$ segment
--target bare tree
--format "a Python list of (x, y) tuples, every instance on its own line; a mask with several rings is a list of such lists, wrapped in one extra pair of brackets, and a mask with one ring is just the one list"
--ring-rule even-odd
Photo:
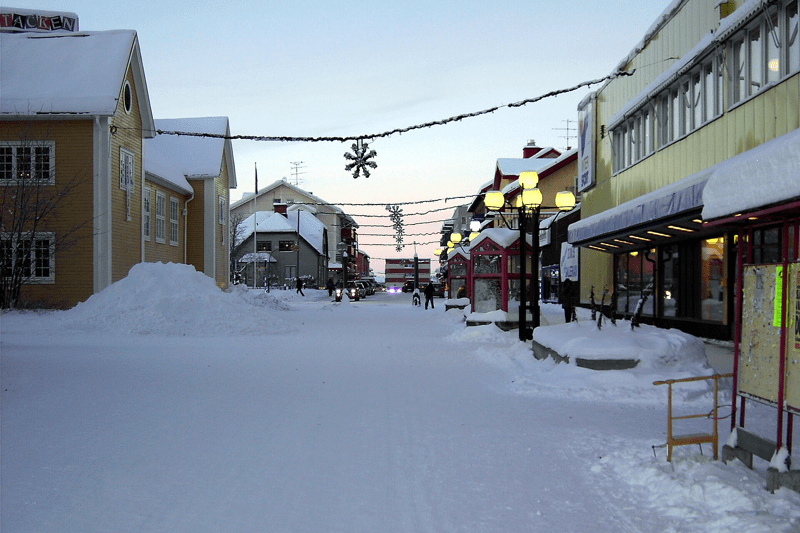
[(54, 155), (54, 142), (46, 140), (49, 136), (47, 131), (33, 136), (33, 124), (19, 125), (16, 139), (12, 141), (7, 139), (0, 140), (0, 308), (6, 309), (28, 304), (22, 300), (23, 286), (39, 284), (54, 279), (54, 257), (57, 250), (62, 251), (75, 243), (78, 238), (77, 232), (92, 221), (91, 215), (79, 222), (67, 226), (62, 218), (56, 227), (57, 222), (75, 199), (75, 191), (84, 184), (87, 178), (81, 175), (68, 177), (60, 176), (56, 179)]

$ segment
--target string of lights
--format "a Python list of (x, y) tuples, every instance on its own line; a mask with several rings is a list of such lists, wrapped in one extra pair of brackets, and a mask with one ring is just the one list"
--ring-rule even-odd
[(394, 135), (422, 129), (445, 125), (467, 119), (489, 114), (504, 108), (516, 108), (541, 101), (541, 100), (565, 94), (623, 76), (630, 76), (634, 75), (635, 70), (630, 72), (618, 71), (601, 78), (581, 82), (569, 88), (559, 89), (531, 98), (516, 102), (496, 106), (479, 111), (452, 116), (448, 118), (401, 128), (397, 128), (379, 133), (347, 136), (279, 136), (257, 135), (231, 135), (156, 129), (154, 133), (162, 135), (170, 135), (213, 138), (232, 140), (246, 140), (264, 142), (339, 142), (373, 140), (379, 138), (385, 138)]

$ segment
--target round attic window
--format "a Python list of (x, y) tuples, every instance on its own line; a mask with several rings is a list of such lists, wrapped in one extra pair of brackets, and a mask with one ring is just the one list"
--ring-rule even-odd
[(123, 92), (123, 102), (125, 111), (128, 115), (131, 111), (132, 107), (132, 90), (130, 85), (127, 80), (124, 85)]

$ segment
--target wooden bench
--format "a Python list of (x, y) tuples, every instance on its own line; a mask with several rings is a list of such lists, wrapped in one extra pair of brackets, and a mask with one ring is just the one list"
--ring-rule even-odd
[[(674, 380), (656, 381), (654, 385), (668, 385), (668, 435), (667, 439), (668, 453), (667, 461), (671, 462), (673, 448), (679, 446), (708, 443), (712, 445), (714, 459), (718, 460), (718, 432), (717, 428), (718, 396), (718, 379), (732, 377), (730, 374), (716, 374), (712, 376), (697, 377)], [(713, 420), (712, 433), (697, 433), (678, 435), (673, 435), (673, 421), (680, 420), (709, 417), (709, 413), (702, 413), (679, 416), (673, 416), (672, 399), (672, 388), (674, 384), (700, 381), (714, 379), (714, 397), (713, 408), (710, 415)]]

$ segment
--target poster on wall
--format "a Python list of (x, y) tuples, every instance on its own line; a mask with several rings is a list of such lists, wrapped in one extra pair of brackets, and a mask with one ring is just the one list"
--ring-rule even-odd
[(596, 93), (592, 92), (578, 104), (578, 167), (577, 192), (582, 192), (594, 186), (596, 178), (595, 177), (595, 107)]
[(579, 280), (579, 263), (578, 248), (573, 246), (565, 242), (561, 246), (561, 256), (560, 263), (561, 281), (569, 279), (575, 282)]

